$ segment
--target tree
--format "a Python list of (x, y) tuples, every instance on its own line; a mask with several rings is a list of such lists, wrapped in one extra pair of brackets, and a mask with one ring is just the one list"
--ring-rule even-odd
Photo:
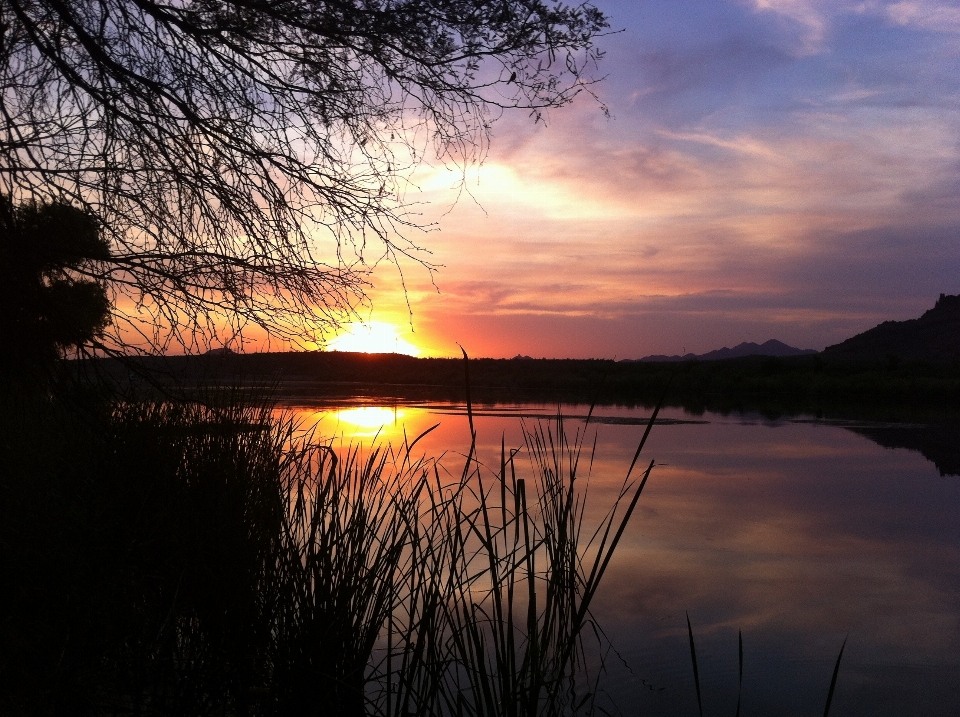
[(381, 260), (408, 257), (430, 266), (420, 248), (407, 236), (417, 219), (404, 199), (410, 172), (428, 154), (464, 166), (485, 156), (491, 124), (505, 109), (526, 108), (537, 120), (544, 109), (564, 105), (591, 85), (586, 70), (601, 56), (593, 42), (607, 25), (604, 15), (590, 4), (567, 6), (551, 0), (0, 0), (0, 191), (15, 199), (72, 203), (99, 219), (111, 251), (96, 264), (113, 291), (115, 339), (128, 340), (135, 329), (155, 348), (173, 339), (188, 347), (224, 322), (235, 331), (252, 322), (285, 339), (308, 339), (364, 301), (371, 267)]
[(47, 366), (64, 350), (88, 343), (103, 333), (110, 321), (110, 303), (103, 283), (85, 276), (99, 273), (98, 267), (110, 260), (109, 247), (95, 218), (85, 211), (66, 204), (28, 202), (15, 207), (9, 197), (0, 197), (0, 334), (3, 338), (0, 354), (0, 368), (7, 377), (40, 370)]

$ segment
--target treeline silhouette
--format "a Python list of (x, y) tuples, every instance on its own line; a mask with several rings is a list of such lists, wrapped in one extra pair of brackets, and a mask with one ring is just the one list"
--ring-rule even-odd
[[(670, 382), (666, 405), (681, 406), (693, 412), (753, 410), (775, 415), (804, 413), (824, 416), (894, 420), (960, 415), (960, 363), (944, 364), (889, 359), (864, 361), (831, 360), (818, 355), (780, 358), (755, 356), (708, 362), (691, 361), (667, 363), (564, 359), (471, 359), (470, 376), (474, 399), (482, 402), (531, 401), (653, 405)], [(144, 373), (164, 380), (200, 384), (232, 380), (254, 385), (274, 385), (281, 398), (307, 400), (325, 395), (373, 395), (460, 401), (464, 399), (462, 362), (457, 359), (411, 357), (403, 355), (336, 352), (279, 352), (269, 353), (137, 358), (122, 362), (113, 359), (100, 361), (96, 368), (116, 379), (135, 380)]]

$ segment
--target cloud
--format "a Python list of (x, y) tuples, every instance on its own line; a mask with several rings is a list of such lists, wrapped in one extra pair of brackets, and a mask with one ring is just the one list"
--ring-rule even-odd
[(783, 158), (774, 147), (748, 136), (726, 138), (702, 132), (693, 132), (681, 133), (662, 130), (658, 133), (665, 138), (681, 141), (698, 143), (704, 145), (730, 150), (734, 152), (761, 157), (774, 160), (779, 160)]
[[(931, 0), (911, 0), (882, 5), (874, 11), (880, 10), (884, 16), (897, 25), (915, 27), (934, 32), (960, 34), (960, 8), (953, 3), (936, 2)], [(877, 5), (874, 3), (864, 3), (868, 7)]]
[(646, 91), (661, 94), (674, 94), (679, 92), (711, 90), (719, 91), (748, 82), (768, 73), (773, 69), (792, 61), (791, 56), (763, 38), (741, 35), (734, 35), (688, 47), (669, 47), (641, 54), (638, 59), (641, 80), (647, 87)]
[[(719, 217), (667, 217), (655, 225), (635, 227), (632, 222), (574, 222), (533, 217), (513, 220), (497, 218), (446, 237), (459, 258), (449, 257), (449, 272), (439, 275), (440, 296), (425, 297), (415, 310), (442, 331), (472, 326), (487, 339), (485, 354), (515, 355), (518, 341), (529, 355), (572, 355), (573, 347), (556, 338), (574, 335), (596, 340), (579, 348), (585, 356), (615, 354), (625, 356), (707, 350), (748, 340), (778, 339), (814, 349), (839, 341), (887, 319), (911, 319), (930, 307), (940, 291), (960, 294), (960, 217), (952, 225), (933, 216), (926, 226), (917, 219), (928, 207), (928, 194), (902, 198), (900, 218), (885, 212), (866, 217), (822, 217), (813, 209), (807, 214), (745, 218), (738, 213)], [(796, 225), (782, 230), (791, 241), (757, 240), (791, 222)], [(493, 229), (507, 225), (510, 232)]]
[(835, 3), (826, 4), (812, 0), (752, 0), (753, 9), (760, 13), (772, 13), (789, 23), (789, 28), (795, 32), (794, 52), (802, 56), (819, 54), (825, 50), (831, 25), (825, 7), (837, 7)]
[(915, 199), (927, 195), (935, 184), (941, 204), (945, 190), (958, 175), (957, 118), (939, 109), (909, 108), (818, 108), (786, 114), (778, 126), (757, 126), (735, 130), (705, 125), (687, 132), (632, 124), (633, 137), (615, 122), (603, 126), (574, 113), (504, 156), (493, 155), (479, 175), (475, 195), (484, 206), (497, 206), (494, 221), (509, 221), (515, 233), (535, 237), (544, 234), (543, 221), (567, 223), (549, 227), (559, 239), (580, 233), (575, 226), (590, 224), (590, 231), (628, 235), (627, 227), (648, 246), (658, 246), (668, 232), (680, 243), (692, 233), (737, 236), (745, 243), (790, 246), (810, 231), (851, 230), (884, 222), (888, 216), (910, 210), (926, 215)]
[[(444, 336), (475, 337), (487, 355), (636, 355), (708, 350), (742, 341), (775, 338), (813, 349), (834, 343), (886, 319), (918, 316), (942, 291), (960, 293), (960, 136), (958, 55), (924, 28), (937, 21), (950, 28), (950, 6), (940, 3), (786, 2), (682, 3), (650, 3), (651, 13), (672, 29), (669, 37), (635, 25), (613, 39), (609, 80), (598, 89), (616, 117), (608, 121), (586, 97), (549, 116), (547, 126), (533, 126), (516, 116), (498, 124), (487, 162), (467, 172), (466, 193), (450, 212), (449, 197), (462, 176), (441, 168), (424, 168), (416, 179), (433, 205), (413, 208), (442, 229), (422, 238), (443, 268), (437, 276), (438, 293), (423, 274), (406, 273), (415, 326), (441, 343)], [(399, 316), (406, 304), (396, 298), (397, 281), (379, 287)], [(816, 55), (795, 51), (788, 38), (807, 38)]]

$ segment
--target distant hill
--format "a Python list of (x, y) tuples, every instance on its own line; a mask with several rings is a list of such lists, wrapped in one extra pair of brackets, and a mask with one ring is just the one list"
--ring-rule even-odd
[(941, 294), (934, 307), (923, 314), (920, 318), (903, 321), (886, 321), (841, 343), (827, 347), (823, 352), (825, 358), (854, 359), (858, 360), (883, 359), (892, 356), (908, 359), (942, 362), (960, 360), (960, 295), (947, 295)]
[(795, 356), (817, 354), (816, 350), (795, 348), (776, 340), (769, 340), (762, 344), (758, 344), (751, 342), (744, 342), (732, 348), (723, 348), (698, 355), (691, 353), (681, 356), (652, 355), (638, 359), (625, 361), (656, 362), (669, 362), (693, 360), (718, 360), (744, 357), (749, 356), (773, 356), (778, 357)]

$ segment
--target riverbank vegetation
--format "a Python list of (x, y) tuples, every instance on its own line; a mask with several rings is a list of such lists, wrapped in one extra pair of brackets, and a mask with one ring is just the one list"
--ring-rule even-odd
[[(750, 357), (717, 361), (655, 363), (565, 359), (471, 359), (471, 386), (475, 399), (481, 402), (522, 401), (601, 403), (653, 406), (672, 380), (666, 403), (696, 413), (707, 410), (720, 412), (757, 411), (773, 416), (806, 414), (820, 417), (893, 420), (955, 419), (960, 416), (960, 364), (905, 361), (894, 358), (870, 361), (831, 360), (820, 356), (782, 357)], [(457, 359), (417, 358), (394, 354), (362, 354), (331, 352), (294, 352), (139, 358), (122, 363), (108, 359), (97, 364), (101, 372), (137, 382), (140, 375), (149, 374), (153, 380), (202, 383), (213, 380), (242, 380), (249, 385), (275, 385), (284, 398), (344, 393), (456, 401), (464, 401), (461, 361)]]
[(301, 432), (268, 404), (229, 390), (212, 392), (188, 402), (113, 395), (77, 384), (54, 391), (7, 391), (0, 409), (0, 459), (5, 467), (0, 484), (2, 584), (0, 650), (0, 711), (10, 715), (99, 714), (336, 715), (556, 715), (590, 712), (598, 697), (598, 631), (587, 631), (593, 598), (653, 464), (627, 474), (619, 499), (595, 534), (584, 533), (582, 482), (591, 462), (583, 452), (583, 433), (568, 437), (560, 420), (527, 433), (529, 463), (505, 448), (498, 469), (486, 474), (471, 451), (459, 466), (446, 466), (417, 453), (415, 437), (397, 447), (337, 449)]

